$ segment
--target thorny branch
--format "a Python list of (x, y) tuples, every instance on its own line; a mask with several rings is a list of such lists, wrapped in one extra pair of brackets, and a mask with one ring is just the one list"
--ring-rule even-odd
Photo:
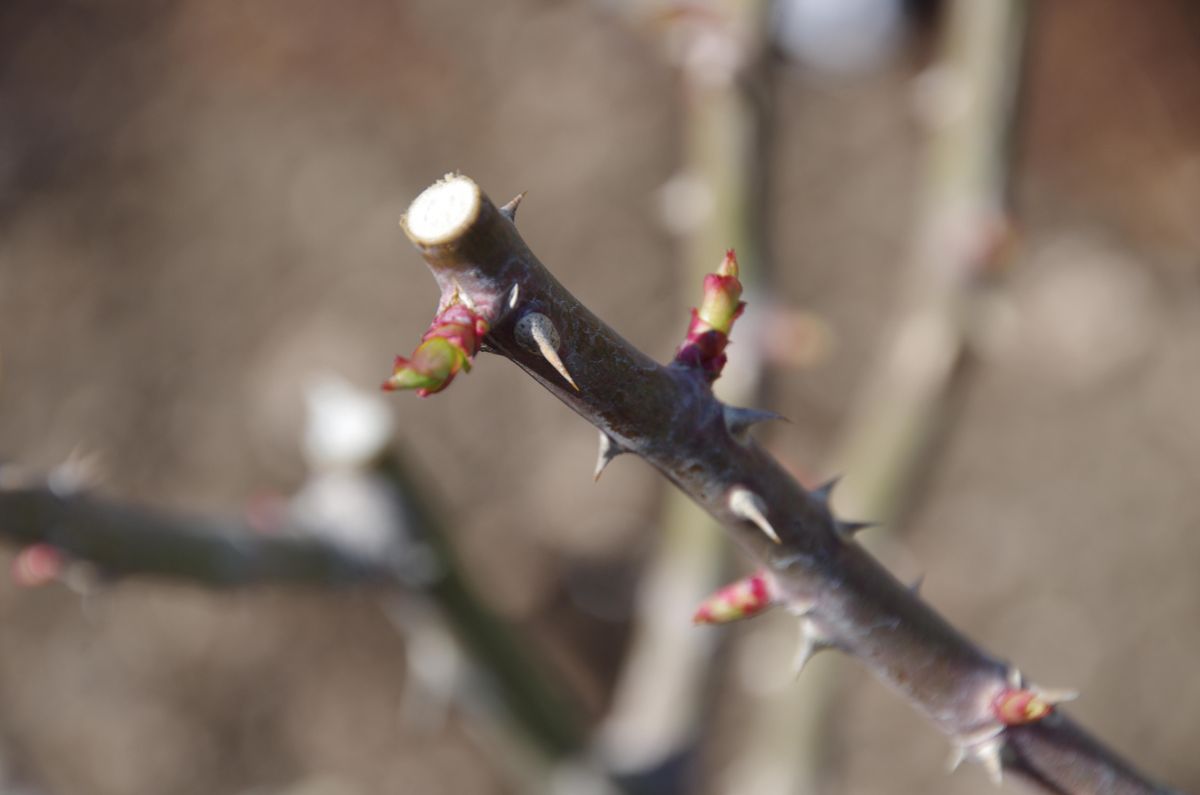
[[(497, 208), (467, 176), (449, 175), (419, 195), (401, 224), (428, 263), (442, 291), (438, 318), (460, 305), (470, 312), (472, 326), (487, 330), (477, 347), (507, 357), (601, 431), (601, 467), (620, 453), (633, 453), (645, 459), (717, 519), (762, 567), (765, 599), (799, 617), (802, 636), (798, 667), (819, 650), (836, 648), (856, 658), (933, 721), (954, 743), (960, 757), (982, 762), (997, 780), (1006, 768), (1055, 793), (1165, 793), (1091, 737), (1054, 706), (1065, 694), (1040, 690), (1023, 679), (1017, 669), (980, 649), (871, 557), (852, 537), (859, 526), (835, 517), (828, 506), (829, 487), (807, 492), (746, 433), (751, 425), (772, 415), (723, 405), (712, 393), (711, 380), (719, 374), (725, 334), (740, 310), (736, 266), (730, 255), (705, 286), (705, 299), (676, 361), (662, 367), (628, 343), (575, 299), (532, 254), (514, 226), (515, 207)], [(405, 379), (408, 360), (400, 360), (390, 385)], [(429, 392), (441, 389), (458, 368), (441, 382), (421, 380)], [(477, 350), (463, 348), (464, 367)]]

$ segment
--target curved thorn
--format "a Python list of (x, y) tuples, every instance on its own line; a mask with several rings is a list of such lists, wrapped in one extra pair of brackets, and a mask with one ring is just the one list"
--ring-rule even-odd
[(921, 573), (909, 586), (909, 591), (915, 596), (919, 596), (925, 579), (925, 575)]
[(578, 386), (575, 382), (554, 348), (550, 347), (545, 339), (538, 339), (539, 348), (542, 355), (575, 391), (580, 391)]
[(782, 415), (766, 410), (729, 406), (723, 406), (723, 413), (724, 422), (731, 435), (740, 442), (745, 442), (750, 428), (756, 424), (767, 421), (785, 419)]
[(832, 492), (842, 477), (841, 474), (833, 477), (817, 488), (811, 491), (812, 496), (822, 503), (828, 503)]
[(993, 784), (998, 786), (1002, 783), (1003, 773), (1002, 756), (1005, 742), (1003, 725), (992, 725), (980, 731), (957, 737), (954, 742), (952, 754), (948, 761), (947, 768), (950, 773), (956, 770), (964, 761), (969, 760), (982, 764)]
[(794, 596), (782, 601), (783, 608), (790, 614), (802, 619), (808, 616), (814, 609), (816, 605), (816, 600), (811, 598), (796, 597)]
[(730, 491), (727, 500), (729, 508), (738, 518), (753, 523), (776, 544), (783, 543), (765, 515), (765, 505), (760, 497), (745, 487), (737, 486)]
[(835, 523), (835, 530), (838, 536), (845, 540), (849, 540), (856, 534), (862, 530), (878, 526), (878, 523), (866, 521), (862, 522), (837, 520)]
[(602, 473), (609, 463), (616, 457), (626, 451), (618, 445), (616, 441), (604, 431), (599, 431), (599, 449), (597, 461), (594, 472), (594, 481), (598, 481)]
[(792, 662), (792, 670), (795, 677), (799, 677), (810, 660), (819, 652), (829, 648), (833, 645), (822, 635), (810, 619), (802, 619), (800, 623), (800, 637), (799, 646)]
[(511, 222), (515, 224), (515, 220), (517, 209), (528, 191), (523, 191), (508, 202), (499, 208), (500, 213), (506, 217)]
[(516, 330), (519, 342), (528, 349), (535, 351), (553, 367), (574, 390), (580, 391), (559, 355), (557, 349), (560, 343), (560, 336), (552, 321), (546, 315), (536, 312), (530, 312), (518, 321)]
[(993, 785), (1000, 787), (1003, 781), (1003, 768), (1001, 755), (1004, 743), (1002, 737), (998, 736), (996, 738), (980, 745), (975, 753), (988, 775)]
[(947, 772), (952, 773), (958, 769), (967, 758), (967, 752), (966, 747), (960, 744), (954, 744), (950, 755), (947, 761), (946, 766)]

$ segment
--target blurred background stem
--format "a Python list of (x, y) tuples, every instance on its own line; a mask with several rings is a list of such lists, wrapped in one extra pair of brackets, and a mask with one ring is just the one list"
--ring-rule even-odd
[[(679, 67), (681, 110), (680, 133), (683, 156), (676, 173), (660, 191), (660, 209), (665, 225), (679, 238), (683, 264), (678, 281), (687, 300), (698, 303), (705, 274), (713, 271), (727, 248), (736, 249), (748, 308), (733, 331), (733, 342), (750, 339), (758, 326), (767, 272), (762, 207), (765, 191), (769, 64), (765, 45), (769, 6), (765, 0), (716, 0), (705, 3), (657, 5), (649, 14), (652, 31)], [(718, 525), (679, 491), (664, 491), (658, 545), (644, 568), (633, 620), (633, 638), (616, 686), (613, 705), (600, 730), (599, 743), (605, 764), (640, 790), (667, 793), (692, 791), (687, 772), (709, 722), (715, 694), (713, 655), (720, 634), (692, 627), (689, 618), (698, 604), (730, 574), (729, 543)], [(751, 342), (738, 345), (715, 389), (721, 399), (734, 405), (759, 406), (762, 376), (759, 346)], [(679, 309), (680, 339), (685, 326), (686, 310)], [(628, 14), (647, 13), (647, 8), (629, 7)]]
[[(897, 302), (896, 313), (873, 367), (868, 371), (829, 459), (828, 475), (845, 473), (833, 496), (837, 515), (876, 520), (895, 531), (919, 495), (923, 474), (930, 469), (973, 360), (973, 345), (986, 336), (996, 278), (1009, 249), (1008, 191), (1012, 167), (1011, 144), (1026, 31), (1026, 8), (1023, 2), (989, 3), (955, 0), (946, 9), (937, 61), (918, 79), (916, 103), (929, 132), (921, 191), (923, 200), (908, 268)], [(754, 792), (760, 795), (790, 795), (825, 791), (830, 721), (844, 660), (818, 658), (797, 681), (755, 695), (737, 758), (727, 772), (724, 792)], [(867, 546), (887, 560), (884, 538), (876, 531), (862, 535)], [(794, 633), (790, 623), (763, 631)]]

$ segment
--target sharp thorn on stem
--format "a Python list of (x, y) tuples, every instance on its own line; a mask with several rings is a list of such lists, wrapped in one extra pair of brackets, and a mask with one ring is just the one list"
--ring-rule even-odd
[(980, 745), (975, 753), (977, 757), (982, 764), (992, 784), (998, 787), (1003, 784), (1003, 776), (1002, 753), (1004, 744), (1002, 736), (997, 737)]
[(744, 443), (747, 439), (750, 428), (759, 423), (767, 421), (785, 419), (780, 415), (771, 411), (740, 407), (724, 406), (723, 411), (724, 422), (730, 434), (738, 441)]
[(1003, 753), (1005, 745), (1004, 726), (994, 725), (974, 733), (958, 737), (955, 741), (952, 753), (947, 763), (947, 772), (954, 772), (964, 761), (969, 760), (980, 763), (984, 768), (991, 782), (996, 786), (1001, 786), (1003, 778)]
[(909, 586), (909, 591), (915, 596), (919, 596), (925, 579), (925, 575), (921, 573)]
[(523, 191), (508, 202), (499, 208), (500, 213), (506, 217), (511, 222), (515, 224), (516, 212), (527, 192)]
[(626, 451), (610, 436), (605, 431), (599, 431), (599, 449), (597, 461), (594, 472), (594, 481), (598, 481), (604, 470), (613, 459)]
[(520, 318), (516, 326), (516, 335), (518, 340), (526, 349), (537, 353), (551, 365), (576, 392), (579, 388), (557, 352), (562, 340), (552, 321), (546, 315), (536, 312), (531, 312)]
[(835, 525), (835, 529), (838, 536), (845, 540), (850, 539), (859, 532), (863, 530), (878, 526), (878, 523), (866, 521), (865, 522), (836, 520)]
[(823, 504), (828, 504), (833, 490), (841, 479), (841, 474), (833, 477), (820, 486), (811, 491), (812, 496)]
[(799, 645), (792, 663), (792, 669), (794, 677), (799, 677), (810, 660), (819, 652), (830, 648), (832, 645), (817, 628), (812, 619), (804, 618), (800, 622), (800, 632)]
[(765, 512), (766, 508), (762, 498), (745, 487), (737, 486), (730, 491), (728, 498), (729, 509), (740, 519), (753, 523), (769, 538), (776, 544), (782, 544), (781, 539), (767, 518)]

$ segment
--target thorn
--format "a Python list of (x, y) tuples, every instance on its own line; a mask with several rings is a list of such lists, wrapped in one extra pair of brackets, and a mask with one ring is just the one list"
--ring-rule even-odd
[(546, 315), (536, 312), (530, 312), (522, 317), (517, 323), (516, 330), (517, 339), (527, 349), (539, 353), (577, 392), (579, 388), (562, 361), (557, 351), (561, 343), (559, 334), (553, 323)]
[(1005, 743), (1002, 727), (994, 727), (957, 739), (947, 763), (947, 772), (953, 772), (967, 759), (981, 763), (994, 786), (1001, 786), (1003, 778), (1003, 763), (1002, 756)]
[(800, 621), (800, 642), (792, 663), (792, 669), (794, 676), (798, 678), (810, 660), (819, 652), (832, 647), (832, 645), (822, 634), (811, 619), (805, 618)]
[(835, 531), (839, 537), (845, 540), (849, 540), (860, 531), (870, 528), (878, 526), (878, 523), (866, 521), (862, 522), (837, 520), (835, 523)]
[(523, 191), (498, 209), (510, 222), (515, 223), (516, 212), (519, 206), (528, 191)]
[(748, 431), (753, 425), (767, 421), (785, 419), (780, 415), (771, 411), (740, 407), (724, 406), (723, 410), (724, 422), (730, 434), (737, 440), (744, 443), (747, 438)]
[(783, 606), (789, 614), (802, 619), (808, 616), (814, 609), (816, 605), (816, 600), (812, 598), (807, 598), (791, 596), (781, 601)]
[(974, 753), (982, 764), (993, 785), (998, 787), (1002, 785), (1003, 779), (1003, 768), (1001, 755), (1004, 743), (1001, 736), (997, 734), (997, 737), (980, 745)]
[(761, 497), (742, 486), (735, 486), (729, 493), (727, 501), (730, 510), (739, 518), (753, 523), (776, 544), (783, 543), (765, 515), (765, 506)]
[(925, 579), (925, 575), (921, 573), (909, 586), (909, 591), (915, 596), (919, 596)]
[(830, 479), (820, 486), (810, 492), (813, 497), (822, 503), (828, 504), (832, 492), (842, 477), (840, 474)]
[(616, 441), (604, 431), (599, 431), (599, 449), (597, 461), (594, 472), (594, 482), (599, 480), (600, 476), (607, 466), (613, 459), (626, 451), (618, 445)]

